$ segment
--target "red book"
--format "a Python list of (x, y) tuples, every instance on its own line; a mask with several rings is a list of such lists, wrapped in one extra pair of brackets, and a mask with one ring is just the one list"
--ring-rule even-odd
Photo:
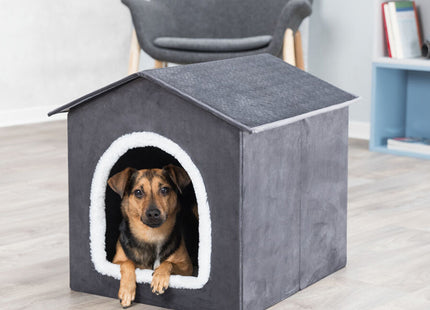
[(422, 45), (422, 37), (421, 35), (419, 21), (416, 7), (415, 2), (416, 1), (412, 1), (413, 5), (413, 9), (414, 9), (416, 23), (418, 36), (419, 44), (420, 48)]
[(386, 4), (387, 6), (387, 2), (385, 2), (381, 4), (381, 8), (383, 16), (383, 20), (385, 35), (389, 57), (392, 57), (392, 53), (391, 50), (389, 37), (388, 32), (387, 22), (386, 18), (385, 9), (384, 9)]

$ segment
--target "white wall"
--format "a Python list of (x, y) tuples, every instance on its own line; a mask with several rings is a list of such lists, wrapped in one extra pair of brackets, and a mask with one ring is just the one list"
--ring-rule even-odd
[[(340, 0), (314, 0), (312, 15), (310, 19), (309, 34), (308, 71), (317, 76), (347, 91), (362, 97), (361, 102), (350, 107), (350, 120), (354, 130), (366, 131), (361, 134), (368, 135), (370, 116), (371, 86), (371, 64), (373, 52), (374, 12), (373, 0), (350, 1)], [(353, 136), (357, 136), (361, 133), (351, 132)]]
[[(0, 126), (48, 120), (46, 113), (55, 108), (125, 76), (127, 72), (128, 56), (131, 31), (131, 21), (128, 10), (119, 0), (20, 0), (12, 1), (0, 0), (0, 37), (2, 41), (0, 45)], [(309, 40), (307, 56), (308, 69), (311, 73), (363, 98), (361, 103), (351, 107), (351, 121), (365, 123), (369, 121), (370, 109), (371, 70), (373, 23), (372, 0), (353, 1), (333, 0), (314, 0), (313, 14), (308, 25), (302, 30), (309, 33)], [(154, 60), (142, 53), (140, 69), (152, 68)], [(50, 119), (58, 119), (58, 115)]]
[[(118, 0), (20, 0), (12, 1), (0, 0), (0, 39), (0, 127), (5, 126), (61, 119), (66, 117), (65, 113), (48, 118), (46, 113), (77, 98), (124, 77), (127, 73), (130, 39), (132, 26), (128, 9)], [(153, 68), (154, 60), (143, 52), (141, 52), (140, 70)], [(308, 23), (301, 28), (304, 35), (304, 47), (306, 51)]]
[(128, 9), (118, 0), (18, 0), (14, 1), (0, 0), (0, 126), (48, 120), (46, 113), (52, 109), (117, 80), (127, 75), (128, 58), (131, 30), (131, 21)]

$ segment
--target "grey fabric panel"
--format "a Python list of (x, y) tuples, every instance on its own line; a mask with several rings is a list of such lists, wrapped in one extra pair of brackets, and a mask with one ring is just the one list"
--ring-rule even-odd
[[(266, 54), (207, 63), (144, 71), (137, 73), (74, 101), (51, 112), (50, 115), (68, 110), (110, 91), (123, 86), (139, 77), (147, 78), (178, 94), (191, 102), (204, 108), (238, 128), (251, 132), (252, 128), (281, 120), (283, 120), (351, 100), (356, 97), (337, 88), (272, 56)], [(145, 104), (144, 100), (139, 104)]]
[(240, 309), (239, 262), (239, 234), (238, 219), (240, 164), (239, 134), (236, 128), (228, 125), (215, 117), (144, 79), (140, 79), (93, 99), (90, 104), (81, 105), (70, 110), (69, 117), (70, 241), (71, 289), (117, 298), (119, 281), (96, 272), (90, 259), (88, 211), (91, 179), (98, 159), (114, 140), (124, 134), (136, 131), (152, 131), (167, 137), (181, 146), (190, 156), (200, 171), (206, 186), (211, 213), (212, 227), (212, 259), (210, 279), (204, 287), (198, 290), (180, 289), (168, 289), (165, 294), (158, 296), (151, 293), (148, 284), (138, 284), (136, 301), (173, 309), (195, 309), (196, 305), (201, 309)]
[(242, 226), (243, 300), (243, 309), (249, 310), (256, 309), (264, 309), (299, 291), (300, 216), (301, 183), (301, 149), (303, 130), (303, 122), (298, 122), (293, 124), (261, 133), (251, 135), (244, 133), (243, 146), (243, 193)]
[(159, 83), (200, 104), (203, 108), (208, 107), (218, 112), (219, 116), (232, 120), (251, 128), (281, 120), (290, 118), (351, 100), (356, 97), (295, 67), (290, 65), (275, 57), (265, 54), (213, 62), (173, 67), (162, 70), (151, 70), (140, 72), (142, 76), (148, 77)]
[(346, 262), (347, 178), (348, 169), (347, 165), (348, 135), (348, 108), (338, 110), (309, 118), (303, 121), (306, 127), (307, 140), (304, 140), (302, 166), (303, 172), (301, 214), (301, 249), (300, 272), (300, 288), (304, 288), (333, 272), (345, 266)]
[(70, 275), (70, 287), (72, 290), (112, 297), (117, 296), (117, 290), (119, 287), (116, 280), (112, 278), (103, 276), (95, 272), (93, 265), (90, 259), (89, 232), (89, 220), (90, 190), (92, 174), (97, 163), (98, 159), (93, 156), (92, 152), (98, 148), (92, 149), (95, 138), (88, 135), (86, 131), (88, 128), (88, 119), (79, 113), (68, 113), (68, 166), (69, 188), (69, 253)]
[[(163, 61), (183, 64), (215, 60), (262, 53), (269, 53), (273, 55), (279, 55), (282, 47), (285, 28), (297, 29), (304, 18), (311, 14), (311, 2), (306, 0), (274, 0), (270, 1), (248, 0), (210, 0), (206, 1), (192, 0), (176, 1), (160, 0), (156, 1), (122, 0), (125, 5), (129, 7), (140, 45), (144, 51), (154, 58)], [(181, 51), (157, 47), (154, 43), (154, 39), (160, 37), (207, 38), (241, 38), (250, 37), (270, 34), (274, 38), (266, 48), (245, 52), (232, 52), (221, 53)]]
[(77, 99), (69, 103), (59, 107), (56, 109), (49, 112), (47, 116), (52, 116), (52, 115), (64, 112), (68, 112), (72, 108), (79, 105), (84, 103), (101, 95), (126, 84), (129, 82), (139, 78), (139, 75), (135, 73), (128, 76), (120, 80), (110, 84), (102, 88), (92, 92)]
[(256, 49), (264, 47), (268, 45), (272, 38), (269, 34), (262, 36), (258, 36), (243, 38), (232, 38), (228, 39), (222, 38), (191, 38), (169, 37), (159, 37), (154, 40), (154, 44), (159, 47), (172, 49), (192, 51), (215, 52), (224, 52), (243, 51)]

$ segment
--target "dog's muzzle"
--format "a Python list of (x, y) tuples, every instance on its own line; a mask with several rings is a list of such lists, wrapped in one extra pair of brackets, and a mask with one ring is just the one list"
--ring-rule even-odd
[(146, 225), (152, 228), (155, 228), (161, 226), (162, 223), (163, 225), (164, 220), (161, 215), (161, 213), (159, 209), (155, 208), (150, 208), (145, 212), (145, 216), (143, 217), (142, 215), (142, 222)]

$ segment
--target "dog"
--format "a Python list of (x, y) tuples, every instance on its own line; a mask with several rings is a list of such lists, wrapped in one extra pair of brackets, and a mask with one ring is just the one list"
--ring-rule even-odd
[(137, 170), (133, 168), (127, 168), (109, 178), (107, 185), (121, 197), (121, 211), (123, 219), (119, 227), (120, 234), (116, 246), (116, 251), (112, 262), (120, 265), (121, 278), (118, 296), (123, 309), (129, 307), (135, 298), (136, 288), (136, 280), (135, 269), (154, 269), (151, 285), (152, 292), (156, 294), (163, 294), (168, 287), (171, 274), (186, 276), (191, 276), (193, 272), (193, 265), (185, 244), (182, 226), (181, 198), (182, 192), (190, 183), (190, 178), (183, 168), (172, 165), (168, 165), (160, 169), (149, 169)]

